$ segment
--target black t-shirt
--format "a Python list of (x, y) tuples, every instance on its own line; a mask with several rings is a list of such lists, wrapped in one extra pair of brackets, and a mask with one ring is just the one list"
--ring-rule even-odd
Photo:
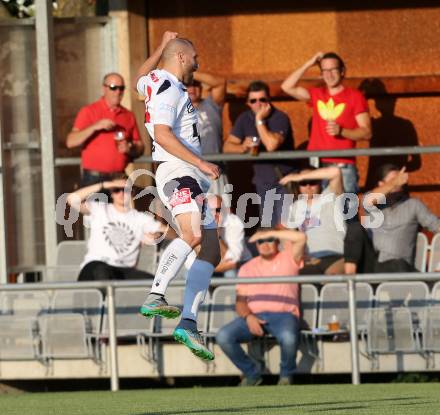
[[(267, 128), (272, 132), (280, 133), (285, 139), (277, 151), (290, 151), (294, 149), (293, 142), (293, 135), (289, 117), (283, 112), (273, 107), (271, 113), (265, 120)], [(268, 185), (278, 183), (279, 176), (273, 168), (277, 167), (283, 176), (292, 170), (292, 165), (285, 161), (268, 161), (256, 161), (254, 164), (254, 184), (264, 184)], [(232, 129), (231, 134), (243, 141), (247, 137), (259, 136), (255, 123), (255, 114), (252, 110), (247, 110), (238, 117)], [(262, 142), (260, 142), (259, 151), (263, 153), (267, 151)]]

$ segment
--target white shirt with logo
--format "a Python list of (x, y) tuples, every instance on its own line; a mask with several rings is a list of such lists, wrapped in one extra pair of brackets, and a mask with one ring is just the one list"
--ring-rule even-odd
[(81, 266), (81, 268), (91, 261), (101, 261), (113, 266), (120, 267), (135, 267), (138, 258), (141, 244), (144, 238), (145, 233), (154, 233), (159, 231), (161, 224), (153, 218), (152, 214), (140, 212), (134, 209), (125, 212), (121, 212), (116, 209), (113, 204), (109, 204), (101, 202), (88, 202), (87, 207), (90, 213), (88, 217), (91, 229), (87, 253)]
[(178, 160), (178, 158), (168, 152), (155, 141), (154, 129), (154, 125), (160, 124), (169, 126), (176, 137), (188, 148), (197, 155), (201, 155), (200, 137), (197, 127), (197, 111), (190, 99), (187, 91), (184, 85), (172, 74), (165, 70), (156, 69), (152, 71), (147, 75), (140, 77), (137, 84), (137, 89), (139, 93), (145, 97), (145, 104), (146, 108), (145, 117), (145, 125), (149, 134), (153, 141), (152, 156), (154, 161), (165, 161)]

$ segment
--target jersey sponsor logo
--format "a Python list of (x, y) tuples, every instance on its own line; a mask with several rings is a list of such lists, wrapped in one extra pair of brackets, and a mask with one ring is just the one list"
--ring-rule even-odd
[(191, 113), (195, 111), (195, 109), (193, 105), (191, 100), (189, 99), (186, 105), (186, 106), (188, 113)]
[(171, 82), (169, 80), (165, 80), (159, 88), (157, 92), (157, 96), (158, 95), (167, 90), (171, 86)]
[(154, 72), (150, 72), (150, 78), (151, 78), (153, 82), (158, 82), (159, 80), (159, 79), (155, 73)]
[(191, 203), (191, 192), (189, 188), (185, 188), (181, 189), (176, 189), (170, 198), (170, 204), (173, 208), (180, 205), (185, 204)]

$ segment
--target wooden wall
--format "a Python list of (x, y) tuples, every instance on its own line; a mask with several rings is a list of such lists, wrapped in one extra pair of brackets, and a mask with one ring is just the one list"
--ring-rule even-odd
[[(382, 2), (366, 2), (360, 10), (340, 0), (332, 9), (326, 5), (330, 2), (310, 0), (306, 9), (303, 2), (283, 2), (245, 1), (224, 1), (217, 4), (195, 0), (188, 2), (169, 0), (166, 4), (148, 2), (148, 32), (150, 48), (157, 46), (163, 32), (168, 29), (178, 31), (179, 35), (193, 40), (198, 50), (201, 70), (216, 73), (227, 78), (230, 92), (234, 92), (234, 81), (258, 79), (278, 82), (318, 51), (337, 51), (346, 61), (348, 77), (375, 79), (373, 83), (374, 96), (369, 102), (374, 123), (374, 137), (370, 146), (435, 145), (439, 142), (440, 118), (440, 98), (439, 77), (429, 90), (420, 93), (411, 92), (411, 85), (424, 75), (440, 75), (440, 7), (429, 7), (432, 3), (424, 1), (388, 2), (396, 8), (383, 8)], [(410, 182), (412, 194), (424, 200), (430, 208), (440, 215), (440, 182), (439, 155), (424, 155), (420, 158), (409, 156), (407, 160), (412, 171)], [(311, 113), (305, 104), (292, 101), (282, 96), (277, 96), (276, 106), (289, 114), (294, 130), (296, 147), (307, 139), (307, 126)], [(243, 102), (231, 98), (224, 109), (224, 128), (226, 137)], [(367, 157), (360, 157), (357, 162), (361, 172), (361, 185), (372, 185), (372, 177), (378, 162), (369, 161)], [(409, 90), (401, 89), (402, 83), (382, 82), (384, 77), (397, 77), (404, 81), (411, 76), (404, 84), (410, 85)], [(236, 178), (232, 168), (232, 181), (247, 190), (246, 184)], [(307, 75), (312, 78), (320, 76), (316, 70)], [(387, 94), (390, 84), (394, 94)]]

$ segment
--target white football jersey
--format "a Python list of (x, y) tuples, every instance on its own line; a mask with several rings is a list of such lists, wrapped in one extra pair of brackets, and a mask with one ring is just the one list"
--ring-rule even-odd
[(154, 130), (154, 124), (163, 124), (171, 127), (174, 134), (184, 145), (197, 155), (201, 155), (200, 137), (198, 132), (197, 123), (197, 111), (190, 99), (187, 91), (184, 85), (172, 74), (164, 70), (157, 69), (152, 71), (147, 75), (143, 76), (138, 80), (137, 87), (138, 92), (145, 97), (145, 104), (146, 108), (145, 117), (145, 125), (150, 136), (153, 142), (152, 151), (153, 160), (160, 161), (166, 161), (177, 160), (178, 158), (168, 152), (155, 141)]

